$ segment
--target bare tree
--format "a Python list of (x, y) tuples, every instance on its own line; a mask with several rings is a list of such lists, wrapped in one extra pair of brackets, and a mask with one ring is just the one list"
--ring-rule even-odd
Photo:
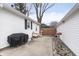
[(30, 16), (28, 15), (32, 12), (30, 12), (32, 7), (32, 4), (24, 3), (15, 3), (15, 8), (19, 11), (26, 15), (26, 16)]
[(53, 4), (45, 3), (33, 3), (33, 5), (35, 9), (37, 19), (39, 23), (41, 23), (43, 16), (46, 11), (53, 6), (54, 6), (54, 2)]
[(16, 9), (24, 14), (26, 14), (27, 10), (26, 12), (26, 3), (15, 3), (15, 9)]
[(32, 4), (28, 4), (27, 2), (26, 7), (26, 11), (27, 9), (26, 16), (29, 16), (31, 13), (32, 8)]

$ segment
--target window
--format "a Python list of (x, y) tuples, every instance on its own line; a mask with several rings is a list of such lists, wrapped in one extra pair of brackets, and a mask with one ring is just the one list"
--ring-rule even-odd
[(25, 29), (27, 29), (27, 19), (25, 19)]
[(31, 22), (31, 30), (32, 28), (32, 20)]
[(26, 19), (25, 20), (25, 29), (30, 28), (32, 29), (32, 23), (33, 25), (32, 21), (30, 21)]
[(27, 27), (30, 28), (30, 21), (28, 19), (27, 23)]

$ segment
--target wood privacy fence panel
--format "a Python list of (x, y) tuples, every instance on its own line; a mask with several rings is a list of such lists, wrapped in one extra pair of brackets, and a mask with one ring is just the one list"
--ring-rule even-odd
[(55, 36), (56, 34), (56, 29), (54, 28), (41, 28), (41, 34), (44, 35)]

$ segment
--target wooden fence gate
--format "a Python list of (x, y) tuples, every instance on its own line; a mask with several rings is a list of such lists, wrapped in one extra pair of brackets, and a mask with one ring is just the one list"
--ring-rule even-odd
[(44, 35), (55, 36), (57, 31), (56, 32), (56, 28), (41, 28), (41, 34)]

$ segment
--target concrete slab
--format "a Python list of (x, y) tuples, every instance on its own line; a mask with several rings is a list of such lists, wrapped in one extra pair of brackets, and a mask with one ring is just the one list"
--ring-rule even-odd
[(5, 56), (52, 56), (53, 55), (52, 52), (52, 37), (46, 36), (41, 36), (43, 37), (35, 38), (34, 37), (33, 41), (21, 46), (13, 48), (7, 48), (1, 51), (0, 50), (0, 55)]

